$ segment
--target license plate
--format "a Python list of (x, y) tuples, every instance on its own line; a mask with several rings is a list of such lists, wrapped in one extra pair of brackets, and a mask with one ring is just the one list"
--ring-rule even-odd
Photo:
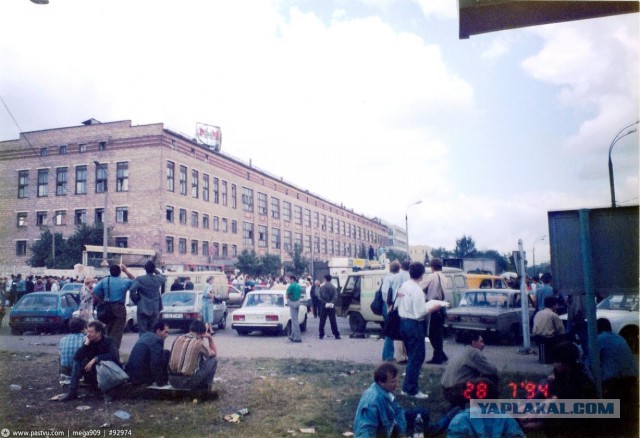
[(182, 314), (169, 313), (167, 314), (163, 314), (163, 318), (171, 319), (175, 319), (182, 318)]
[(44, 322), (44, 318), (38, 317), (26, 317), (25, 320), (25, 322)]
[(252, 315), (247, 317), (247, 320), (254, 321), (263, 321), (265, 320), (265, 316), (263, 315)]
[(476, 316), (463, 316), (462, 318), (461, 316), (461, 321), (468, 322), (479, 322), (480, 318)]

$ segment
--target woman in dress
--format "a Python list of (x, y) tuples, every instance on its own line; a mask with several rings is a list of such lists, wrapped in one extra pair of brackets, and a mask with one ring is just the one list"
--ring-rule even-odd
[(88, 322), (94, 319), (93, 316), (94, 294), (93, 293), (94, 279), (90, 276), (85, 277), (83, 286), (80, 292), (80, 296), (79, 317), (84, 320)]
[(202, 319), (205, 324), (207, 333), (215, 334), (212, 327), (213, 317), (213, 304), (214, 296), (212, 284), (213, 284), (213, 276), (211, 276), (206, 279), (207, 284), (205, 287), (203, 295), (202, 314)]

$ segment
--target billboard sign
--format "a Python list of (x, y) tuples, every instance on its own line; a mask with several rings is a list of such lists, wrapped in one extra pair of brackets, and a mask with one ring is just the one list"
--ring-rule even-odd
[(216, 126), (209, 125), (201, 123), (196, 123), (196, 137), (198, 142), (206, 145), (211, 149), (215, 151), (220, 151), (221, 147), (221, 131), (220, 127)]

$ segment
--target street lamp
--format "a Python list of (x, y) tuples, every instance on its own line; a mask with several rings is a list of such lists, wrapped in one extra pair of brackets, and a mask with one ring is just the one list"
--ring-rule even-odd
[(408, 218), (408, 212), (409, 208), (415, 205), (421, 204), (423, 200), (420, 200), (416, 202), (407, 206), (405, 216), (405, 223), (407, 238), (407, 257), (410, 261), (409, 248), (409, 239)]
[(608, 160), (609, 180), (610, 184), (611, 202), (611, 207), (614, 208), (616, 207), (614, 181), (613, 166), (612, 162), (611, 157), (612, 150), (617, 141), (624, 137), (633, 133), (637, 131), (637, 128), (631, 129), (622, 135), (620, 135), (622, 132), (631, 127), (638, 124), (640, 120), (625, 127), (617, 133), (612, 142), (609, 149)]
[[(108, 235), (107, 215), (108, 201), (108, 170), (105, 166), (104, 170), (105, 174), (105, 183), (103, 188), (105, 195), (105, 201), (104, 208), (102, 216), (103, 224), (103, 259), (100, 265), (105, 268), (109, 266), (108, 259), (107, 249)], [(96, 176), (97, 178), (97, 173), (101, 166), (98, 161), (94, 161), (94, 165), (96, 166)]]
[(536, 275), (535, 268), (536, 265), (535, 260), (535, 245), (537, 241), (544, 241), (547, 236), (545, 235), (543, 235), (536, 238), (533, 243), (532, 253), (533, 255), (533, 267), (534, 275)]

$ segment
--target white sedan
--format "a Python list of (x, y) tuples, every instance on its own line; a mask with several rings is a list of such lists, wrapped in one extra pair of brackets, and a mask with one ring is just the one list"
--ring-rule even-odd
[[(285, 291), (273, 290), (265, 290), (261, 291), (254, 291), (247, 294), (241, 308), (232, 313), (232, 328), (237, 331), (239, 335), (246, 335), (253, 331), (260, 331), (266, 334), (272, 334), (276, 335), (281, 334), (291, 335), (291, 326), (290, 309), (287, 304), (287, 300)], [(307, 325), (307, 311), (306, 306), (300, 305), (298, 312), (298, 318), (301, 331), (306, 331)]]

